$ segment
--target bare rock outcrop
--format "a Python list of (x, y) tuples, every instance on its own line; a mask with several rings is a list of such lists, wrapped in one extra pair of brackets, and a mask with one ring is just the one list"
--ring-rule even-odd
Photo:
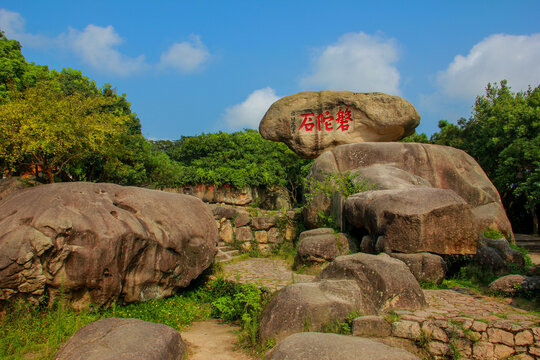
[(300, 283), (287, 286), (275, 295), (264, 310), (260, 325), (260, 338), (264, 342), (272, 337), (278, 341), (291, 334), (303, 331), (322, 331), (325, 324), (344, 320), (349, 312), (358, 312), (366, 315), (402, 309), (419, 309), (426, 305), (424, 295), (418, 283), (407, 267), (402, 261), (392, 258), (385, 254), (375, 255), (358, 253), (350, 255), (338, 257), (319, 274), (313, 283)]
[(389, 346), (377, 341), (371, 339), (334, 334), (309, 332), (295, 334), (288, 337), (275, 347), (268, 359), (271, 360), (332, 360), (336, 359), (345, 360), (419, 360), (419, 358), (405, 350)]
[(40, 186), (14, 193), (0, 204), (0, 303), (15, 297), (24, 297), (37, 302), (45, 294), (52, 302), (61, 290), (74, 307), (83, 307), (92, 304), (106, 306), (114, 302), (127, 303), (169, 296), (186, 286), (204, 270), (210, 266), (217, 250), (218, 235), (215, 222), (209, 210), (199, 199), (190, 196), (132, 187), (124, 187), (112, 184), (78, 183), (61, 183)]
[[(303, 213), (307, 227), (318, 227), (318, 212), (338, 215), (338, 220), (345, 218), (370, 235), (375, 245), (379, 236), (383, 235), (390, 251), (420, 252), (425, 251), (442, 254), (475, 254), (478, 233), (489, 228), (498, 230), (513, 239), (512, 229), (496, 189), (477, 162), (462, 150), (444, 146), (414, 143), (372, 143), (367, 142), (340, 146), (322, 154), (314, 163), (308, 177), (321, 181), (330, 173), (355, 173), (375, 186), (375, 190), (351, 197), (343, 208), (340, 202), (320, 194), (315, 196), (310, 206)], [(429, 235), (425, 220), (433, 220), (439, 215), (444, 217), (446, 221), (439, 221), (437, 232)], [(398, 241), (391, 240), (401, 236), (394, 232), (394, 222), (398, 222), (405, 227), (405, 235)], [(392, 211), (399, 204), (398, 208), (412, 210), (404, 213)]]
[(135, 319), (105, 318), (87, 325), (76, 332), (59, 350), (54, 356), (53, 360), (131, 360), (136, 359), (159, 360), (182, 360), (187, 347), (178, 332), (169, 326)]
[(284, 97), (277, 101), (270, 107), (260, 123), (259, 131), (263, 137), (269, 140), (283, 142), (288, 145), (290, 149), (302, 157), (309, 158), (315, 158), (322, 153), (339, 145), (362, 142), (385, 141), (395, 141), (413, 133), (420, 120), (420, 116), (414, 107), (402, 98), (381, 93), (356, 93), (345, 91), (307, 91)]
[(384, 235), (385, 246), (391, 250), (404, 253), (431, 252), (441, 254), (475, 254), (477, 247), (477, 235), (473, 222), (470, 207), (463, 199), (452, 190), (427, 187), (413, 187), (408, 189), (388, 190), (375, 190), (367, 191), (353, 195), (346, 200), (343, 211), (349, 223), (354, 227), (367, 229), (370, 234)]

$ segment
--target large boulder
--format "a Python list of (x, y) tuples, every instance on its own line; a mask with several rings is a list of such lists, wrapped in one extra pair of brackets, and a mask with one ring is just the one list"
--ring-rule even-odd
[(392, 258), (385, 254), (375, 255), (358, 253), (353, 255), (341, 256), (328, 265), (317, 277), (315, 282), (289, 285), (275, 295), (264, 310), (260, 324), (260, 337), (263, 343), (272, 337), (278, 341), (291, 334), (303, 331), (322, 331), (325, 325), (337, 321), (343, 321), (349, 312), (358, 312), (366, 315), (402, 309), (418, 309), (426, 305), (424, 295), (417, 281), (403, 262)]
[(78, 183), (61, 183), (40, 186), (15, 193), (0, 203), (0, 302), (21, 296), (38, 302), (44, 294), (52, 302), (61, 291), (75, 308), (91, 304), (105, 306), (114, 302), (127, 303), (169, 296), (186, 286), (212, 264), (217, 248), (218, 236), (216, 224), (206, 206), (198, 199), (190, 196), (132, 187), (124, 187), (112, 184)]
[(442, 254), (475, 254), (477, 246), (477, 235), (472, 220), (470, 205), (452, 190), (427, 187), (421, 186), (395, 190), (375, 190), (367, 191), (353, 195), (346, 200), (343, 211), (349, 224), (356, 228), (366, 229), (371, 234), (384, 235), (385, 247), (391, 250), (404, 253), (427, 252)]
[(371, 339), (333, 334), (308, 332), (294, 334), (288, 337), (276, 346), (268, 358), (270, 360), (332, 360), (336, 359), (345, 360), (419, 360), (419, 358), (405, 350), (389, 346)]
[(402, 261), (406, 264), (413, 275), (419, 282), (427, 282), (440, 284), (444, 280), (446, 273), (446, 263), (442, 257), (431, 253), (416, 253), (412, 254), (398, 253), (392, 253), (390, 256)]
[(350, 312), (360, 312), (364, 314), (375, 314), (376, 310), (371, 301), (362, 295), (362, 290), (354, 280), (325, 280), (311, 283), (298, 283), (287, 286), (275, 295), (264, 310), (261, 320), (260, 331), (260, 338), (263, 343), (272, 338), (278, 341), (291, 334), (304, 331), (322, 331), (325, 324), (330, 324), (337, 320), (342, 322)]
[(417, 281), (405, 263), (386, 254), (373, 255), (362, 253), (358, 253), (339, 257), (331, 263), (317, 276), (315, 280), (355, 280), (362, 290), (363, 296), (380, 312), (386, 312), (405, 309), (410, 310), (420, 309), (426, 305), (425, 297)]
[(130, 360), (134, 359), (159, 360), (182, 360), (187, 347), (178, 332), (169, 326), (133, 319), (106, 318), (87, 325), (76, 332), (59, 350), (52, 359), (57, 360)]
[(420, 116), (414, 107), (402, 98), (381, 93), (356, 93), (345, 91), (307, 91), (285, 97), (277, 101), (270, 107), (260, 123), (259, 131), (264, 138), (269, 140), (283, 142), (292, 150), (300, 156), (307, 158), (315, 158), (325, 151), (339, 145), (362, 142), (385, 141), (395, 141), (413, 133), (420, 120)]
[(295, 262), (297, 264), (317, 264), (332, 261), (337, 257), (341, 255), (345, 255), (349, 253), (349, 239), (344, 233), (335, 233), (332, 231), (331, 233), (308, 236), (304, 236), (299, 240)]
[[(460, 221), (464, 222), (464, 232), (469, 230), (468, 222), (473, 221), (472, 233), (465, 237), (477, 236), (478, 232), (490, 228), (498, 230), (513, 239), (512, 228), (501, 202), (498, 192), (477, 162), (463, 151), (449, 147), (429, 144), (411, 143), (372, 143), (367, 142), (340, 146), (324, 153), (315, 160), (308, 177), (323, 182), (328, 173), (344, 174), (348, 171), (359, 175), (357, 181), (365, 180), (376, 187), (372, 199), (378, 196), (389, 196), (383, 190), (401, 191), (401, 196), (406, 196), (407, 191), (411, 191), (409, 198), (417, 192), (430, 191), (417, 189), (424, 188), (446, 189), (455, 193), (454, 200), (456, 206), (460, 202), (468, 205), (459, 205), (463, 210), (460, 217), (452, 220), (454, 224)], [(318, 226), (319, 212), (336, 215), (340, 221), (342, 212), (347, 217), (346, 210), (342, 208), (343, 201), (334, 201), (322, 193), (313, 197), (313, 201), (304, 211), (305, 224), (310, 228)], [(369, 229), (361, 228), (375, 239), (385, 233), (370, 233)], [(370, 218), (354, 220), (359, 223), (369, 223)], [(426, 202), (426, 197), (418, 198), (417, 203)], [(413, 252), (424, 251), (416, 248)], [(454, 249), (451, 244), (447, 249)], [(443, 228), (441, 234), (447, 231)], [(388, 213), (393, 210), (388, 208)], [(461, 250), (457, 253), (465, 253)]]

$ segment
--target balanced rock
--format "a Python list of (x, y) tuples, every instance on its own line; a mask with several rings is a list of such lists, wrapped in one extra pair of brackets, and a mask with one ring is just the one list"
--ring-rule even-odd
[(80, 329), (72, 336), (67, 341), (54, 356), (53, 360), (130, 360), (134, 359), (163, 360), (182, 360), (187, 347), (178, 332), (169, 326), (133, 319), (106, 318), (92, 323)]
[[(444, 254), (455, 254), (474, 253), (476, 245), (471, 243), (472, 238), (477, 239), (478, 233), (489, 228), (498, 230), (513, 239), (512, 228), (501, 202), (498, 192), (477, 162), (463, 151), (449, 147), (429, 144), (411, 143), (366, 143), (339, 146), (321, 155), (313, 164), (308, 178), (323, 182), (328, 173), (343, 174), (348, 171), (359, 175), (356, 181), (366, 181), (375, 188), (369, 196), (371, 202), (379, 197), (384, 198), (388, 205), (395, 205), (398, 197), (403, 199), (402, 207), (425, 207), (424, 215), (436, 215), (437, 209), (445, 209), (445, 216), (452, 216), (450, 227), (444, 222), (440, 221), (439, 232), (430, 240), (432, 244), (449, 240), (462, 245), (437, 244), (438, 249), (432, 249), (427, 246), (415, 248), (414, 240), (407, 252), (417, 252), (426, 251)], [(388, 236), (383, 228), (391, 227), (390, 220), (384, 220), (385, 213), (397, 220), (405, 217), (391, 215), (393, 207), (377, 209), (379, 215), (375, 216), (370, 212), (356, 211), (353, 205), (343, 208), (341, 202), (330, 199), (324, 194), (316, 194), (311, 203), (304, 211), (304, 219), (307, 226), (312, 228), (318, 226), (319, 213), (336, 214), (341, 221), (341, 213), (344, 218), (351, 219), (360, 226), (359, 230), (367, 232), (375, 242), (380, 235)], [(427, 219), (432, 216), (409, 217), (406, 232), (423, 234), (421, 219)], [(383, 219), (387, 225), (373, 223)], [(372, 208), (366, 199), (359, 201)], [(430, 191), (437, 196), (430, 199)], [(459, 229), (460, 238), (454, 236)], [(349, 210), (356, 213), (346, 214)]]
[(212, 264), (217, 248), (218, 236), (216, 224), (206, 206), (198, 199), (191, 196), (110, 184), (80, 183), (59, 183), (36, 187), (12, 194), (0, 204), (0, 303), (18, 295), (38, 302), (44, 294), (52, 302), (61, 290), (74, 307), (82, 307), (92, 304), (105, 306), (114, 302), (127, 303), (169, 296), (186, 286)]
[(336, 359), (345, 360), (419, 360), (419, 358), (405, 350), (389, 346), (377, 341), (365, 338), (325, 333), (307, 332), (292, 335), (288, 337), (276, 346), (269, 358), (271, 360), (332, 360)]
[(385, 141), (395, 141), (413, 133), (420, 120), (420, 116), (414, 107), (402, 98), (381, 93), (356, 93), (345, 91), (307, 91), (285, 97), (277, 101), (270, 107), (260, 123), (259, 131), (264, 138), (269, 140), (283, 142), (293, 151), (303, 158), (315, 158), (325, 151), (338, 145), (362, 142)]

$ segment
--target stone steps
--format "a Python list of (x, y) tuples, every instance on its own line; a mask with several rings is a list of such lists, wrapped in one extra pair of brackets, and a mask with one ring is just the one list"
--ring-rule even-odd
[(522, 234), (515, 234), (516, 244), (519, 246), (523, 247), (529, 251), (532, 252), (540, 252), (540, 237), (532, 235)]
[(227, 262), (240, 255), (239, 250), (235, 249), (231, 246), (223, 242), (219, 242), (218, 245), (218, 251), (216, 255), (218, 262)]

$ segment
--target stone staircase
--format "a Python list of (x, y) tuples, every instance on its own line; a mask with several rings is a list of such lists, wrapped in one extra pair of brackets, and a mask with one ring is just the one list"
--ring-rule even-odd
[(218, 244), (218, 251), (216, 255), (217, 261), (222, 263), (231, 261), (231, 260), (239, 255), (240, 255), (239, 251), (231, 246), (222, 241), (221, 240)]
[(540, 237), (536, 235), (518, 234), (514, 234), (515, 236), (516, 244), (519, 246), (523, 247), (529, 251), (529, 252), (536, 253), (540, 253)]

